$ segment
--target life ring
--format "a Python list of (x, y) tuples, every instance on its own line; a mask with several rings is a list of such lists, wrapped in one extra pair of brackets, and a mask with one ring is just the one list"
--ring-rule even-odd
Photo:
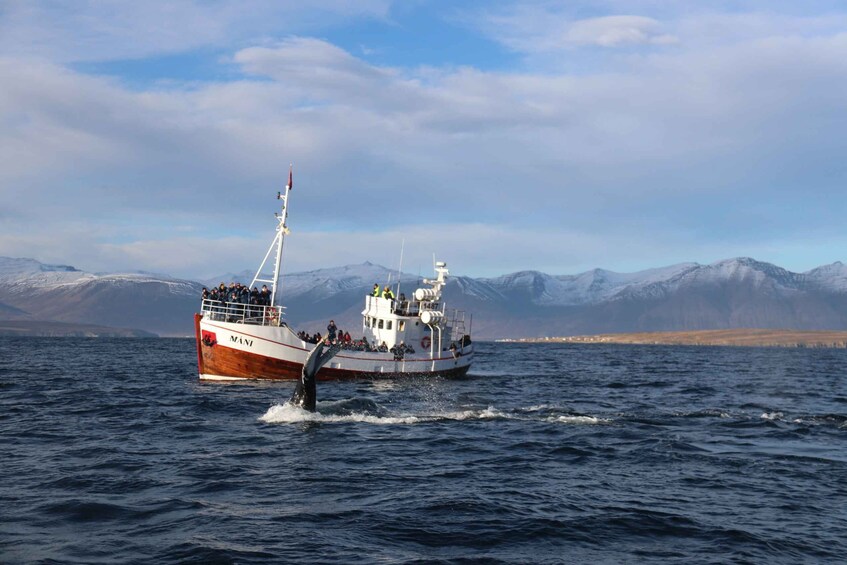
[(429, 336), (427, 335), (422, 338), (420, 343), (422, 348), (427, 349), (429, 349), (431, 344), (431, 340)]

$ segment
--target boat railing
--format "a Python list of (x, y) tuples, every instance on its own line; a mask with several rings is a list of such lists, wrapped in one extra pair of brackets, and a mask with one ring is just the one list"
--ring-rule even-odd
[(417, 316), (421, 310), (421, 303), (416, 301), (402, 300), (394, 300), (393, 309), (394, 313), (403, 316)]
[(201, 311), (204, 317), (211, 320), (255, 325), (272, 326), (284, 325), (283, 316), (285, 307), (279, 306), (258, 305), (228, 302), (222, 302), (218, 300), (204, 299), (201, 305)]
[(391, 311), (395, 314), (403, 316), (418, 316), (421, 312), (428, 311), (442, 311), (443, 303), (439, 302), (435, 302), (403, 301), (396, 299), (392, 300)]
[(451, 316), (449, 318), (449, 324), (451, 331), (451, 335), (450, 337), (452, 341), (457, 342), (462, 341), (467, 333), (466, 326), (466, 315), (465, 311), (454, 309)]
[(391, 299), (366, 295), (366, 310), (374, 315), (396, 314), (402, 316), (416, 316), (420, 313), (422, 304), (420, 302), (412, 300), (401, 300), (397, 298)]

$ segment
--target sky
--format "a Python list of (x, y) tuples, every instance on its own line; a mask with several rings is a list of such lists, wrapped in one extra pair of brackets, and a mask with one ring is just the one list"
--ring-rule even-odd
[(71, 265), (92, 272), (140, 270), (196, 279), (257, 268), (273, 236), (278, 200), (293, 162), (294, 179), (283, 270), (293, 272), (371, 261), (392, 268), (409, 272), (430, 273), (434, 254), (457, 274), (488, 277), (526, 269), (568, 275), (598, 267), (624, 273), (693, 260), (703, 264), (745, 255), (799, 272), (847, 258), (847, 157), (847, 3), (831, 1), (643, 0), (551, 1), (332, 0), (76, 1), (0, 0), (0, 255)]

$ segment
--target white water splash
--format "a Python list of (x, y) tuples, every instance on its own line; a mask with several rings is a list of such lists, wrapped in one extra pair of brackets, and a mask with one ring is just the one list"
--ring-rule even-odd
[(777, 420), (783, 418), (783, 413), (781, 412), (776, 411), (774, 412), (766, 412), (761, 414), (760, 418), (773, 421), (773, 420)]
[(455, 420), (459, 421), (468, 420), (506, 418), (508, 417), (491, 406), (483, 410), (470, 410), (451, 412), (438, 412), (416, 415), (383, 415), (366, 412), (333, 413), (334, 403), (318, 404), (316, 412), (309, 412), (288, 403), (273, 405), (259, 420), (268, 423), (323, 422), (328, 423), (348, 423), (357, 422), (381, 425), (413, 424), (447, 420)]
[(555, 419), (555, 421), (568, 424), (585, 424), (589, 425), (606, 424), (610, 423), (612, 420), (590, 416), (560, 416)]
[(492, 406), (482, 409), (473, 409), (454, 411), (442, 411), (417, 414), (380, 414), (378, 408), (373, 411), (349, 411), (343, 409), (344, 401), (318, 403), (316, 412), (310, 412), (288, 403), (277, 404), (269, 408), (266, 413), (258, 419), (263, 422), (275, 424), (282, 423), (316, 422), (329, 423), (365, 423), (377, 425), (408, 425), (428, 422), (449, 421), (494, 420), (535, 420), (559, 423), (591, 425), (609, 423), (610, 420), (589, 416), (575, 416), (577, 415), (537, 418), (527, 418), (526, 415), (506, 413)]
[(342, 423), (361, 422), (373, 424), (412, 424), (420, 422), (421, 418), (414, 416), (399, 417), (374, 415), (367, 413), (333, 414), (324, 414), (318, 411), (310, 412), (288, 403), (272, 406), (259, 420), (268, 423), (287, 423), (310, 422)]
[(553, 405), (547, 404), (538, 404), (540, 405), (535, 405), (522, 409), (523, 411), (528, 412), (534, 412), (545, 411), (556, 410), (559, 408)]

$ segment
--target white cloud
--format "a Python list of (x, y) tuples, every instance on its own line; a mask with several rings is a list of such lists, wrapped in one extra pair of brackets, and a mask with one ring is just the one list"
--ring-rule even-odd
[[(444, 252), (459, 273), (492, 274), (529, 267), (567, 273), (597, 265), (620, 270), (673, 261), (713, 259), (697, 249), (764, 248), (762, 243), (806, 233), (815, 225), (829, 241), (847, 210), (840, 195), (847, 105), (840, 94), (847, 88), (847, 36), (809, 25), (803, 33), (736, 39), (726, 45), (703, 44), (621, 59), (613, 67), (584, 74), (557, 70), (497, 72), (468, 67), (418, 68), (376, 66), (325, 40), (296, 36), (234, 51), (229, 61), (249, 75), (232, 81), (129, 88), (119, 82), (72, 71), (61, 65), (8, 55), (0, 63), (0, 153), (7, 157), (0, 171), (0, 254), (22, 255), (94, 269), (131, 268), (201, 275), (254, 267), (250, 253), (264, 253), (266, 223), (290, 161), (296, 163), (290, 268), (298, 269), (369, 260), (390, 264), (404, 236), (409, 249)], [(584, 32), (593, 40), (622, 26), (606, 22)], [(662, 26), (647, 32), (648, 42), (666, 32)], [(621, 46), (629, 39), (610, 36), (606, 40)]]
[(539, 53), (550, 52), (582, 46), (597, 46), (609, 48), (644, 45), (665, 45), (677, 43), (679, 38), (665, 30), (661, 22), (653, 18), (644, 16), (620, 14), (588, 18), (576, 18), (562, 5), (538, 4), (518, 4), (500, 12), (490, 12), (481, 17), (473, 18), (490, 37), (516, 51), (528, 53)]
[(617, 15), (574, 21), (567, 30), (564, 38), (565, 42), (580, 45), (597, 45), (605, 47), (614, 47), (622, 45), (657, 44), (671, 44), (677, 42), (677, 38), (670, 34), (662, 33), (660, 23), (655, 19), (639, 16)]
[(290, 0), (217, 0), (213, 2), (198, 0), (146, 0), (142, 2), (129, 2), (118, 0), (58, 3), (47, 0), (32, 0), (6, 3), (0, 13), (0, 53), (42, 57), (55, 61), (109, 61), (172, 54), (205, 47), (226, 47), (253, 40), (258, 36), (316, 30), (356, 18), (381, 19), (387, 17), (390, 0), (358, 0), (354, 2), (339, 0), (312, 0), (305, 2)]
[[(464, 15), (467, 25), (480, 30), (492, 40), (526, 56), (536, 66), (580, 68), (588, 61), (593, 73), (607, 64), (616, 67), (622, 61), (618, 54), (643, 47), (655, 47), (654, 51), (662, 52), (662, 46), (701, 50), (723, 47), (770, 38), (774, 39), (828, 37), (842, 32), (847, 24), (844, 6), (834, 2), (817, 2), (818, 6), (804, 3), (770, 1), (749, 1), (742, 10), (728, 2), (713, 2), (690, 5), (633, 0), (619, 1), (608, 0), (600, 6), (591, 3), (519, 2), (507, 4), (499, 9), (489, 9)], [(600, 47), (613, 54), (605, 58), (588, 48), (588, 55), (580, 56), (580, 48)], [(585, 14), (600, 10), (608, 14), (585, 18)]]

